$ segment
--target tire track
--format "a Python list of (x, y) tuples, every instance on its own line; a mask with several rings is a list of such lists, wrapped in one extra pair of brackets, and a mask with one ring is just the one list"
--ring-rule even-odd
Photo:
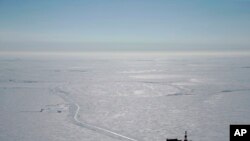
[[(69, 96), (69, 92), (64, 91), (57, 87), (58, 88), (54, 89), (55, 92), (66, 101), (70, 102), (71, 107), (74, 109), (73, 119), (74, 124), (75, 124), (81, 127), (94, 131), (107, 136), (121, 140), (130, 141), (139, 141), (137, 140), (124, 135), (118, 133), (101, 127), (86, 123), (79, 120), (78, 117), (80, 109), (80, 106), (76, 103), (70, 98), (67, 96)], [(61, 94), (58, 94), (59, 93)]]

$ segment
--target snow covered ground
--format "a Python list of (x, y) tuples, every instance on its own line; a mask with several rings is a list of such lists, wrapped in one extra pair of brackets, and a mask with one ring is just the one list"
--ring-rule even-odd
[(58, 56), (48, 55), (0, 56), (0, 140), (7, 141), (80, 141), (114, 141), (118, 140), (131, 141), (163, 141), (167, 138), (183, 138), (184, 132), (188, 130), (188, 137), (194, 141), (229, 141), (229, 124), (250, 124), (250, 56), (242, 55), (229, 56), (213, 55), (169, 55), (146, 54), (128, 55), (102, 55), (94, 53), (90, 55), (64, 55)]

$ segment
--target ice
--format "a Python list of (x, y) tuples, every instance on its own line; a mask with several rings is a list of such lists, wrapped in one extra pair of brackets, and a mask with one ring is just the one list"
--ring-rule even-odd
[(250, 69), (246, 69), (249, 65), (250, 56), (200, 56), (180, 55), (164, 56), (144, 54), (131, 56), (115, 55), (105, 55), (91, 56), (36, 56), (0, 56), (0, 140), (9, 141), (19, 140), (24, 141), (43, 140), (58, 141), (80, 140), (93, 141), (134, 140), (141, 141), (163, 141), (167, 138), (182, 138), (187, 129), (190, 139), (202, 141), (229, 141), (229, 124), (250, 124), (250, 94)]

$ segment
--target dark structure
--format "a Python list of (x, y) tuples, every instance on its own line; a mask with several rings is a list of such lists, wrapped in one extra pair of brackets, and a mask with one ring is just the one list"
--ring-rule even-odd
[(185, 131), (184, 141), (188, 141), (187, 136), (187, 131)]
[[(188, 141), (187, 136), (187, 131), (185, 131), (184, 140), (182, 141)], [(181, 141), (183, 140), (173, 139), (166, 139), (166, 141)]]
[(174, 139), (167, 139), (167, 141), (180, 141), (182, 140)]

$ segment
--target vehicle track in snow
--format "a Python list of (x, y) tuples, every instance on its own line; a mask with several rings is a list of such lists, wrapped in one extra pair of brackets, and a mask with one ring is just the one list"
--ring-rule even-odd
[(69, 102), (71, 107), (73, 107), (69, 109), (74, 109), (73, 111), (69, 111), (73, 113), (73, 120), (74, 124), (75, 124), (81, 127), (94, 131), (107, 136), (121, 140), (128, 141), (139, 141), (137, 140), (124, 135), (118, 133), (104, 128), (87, 123), (83, 122), (78, 119), (79, 112), (80, 110), (80, 106), (72, 100), (69, 96), (69, 92), (67, 92), (63, 90), (59, 87), (56, 88), (51, 90), (53, 91), (67, 102)]

